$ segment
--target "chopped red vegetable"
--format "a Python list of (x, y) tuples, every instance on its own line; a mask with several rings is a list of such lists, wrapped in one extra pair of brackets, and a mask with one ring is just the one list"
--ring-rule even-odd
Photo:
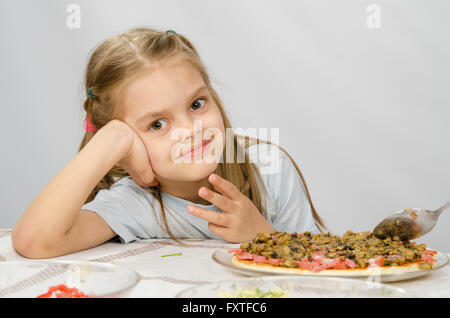
[(436, 262), (437, 261), (436, 259), (431, 256), (433, 255), (431, 255), (426, 252), (425, 252), (421, 254), (421, 261), (428, 263)]
[(74, 287), (75, 288), (70, 288), (64, 284), (60, 284), (53, 286), (49, 287), (48, 292), (40, 295), (35, 298), (52, 298), (53, 295), (56, 298), (85, 298), (90, 296), (86, 294)]
[(406, 209), (410, 215), (413, 219), (414, 220), (418, 219), (417, 218), (417, 215), (414, 211), (413, 209)]

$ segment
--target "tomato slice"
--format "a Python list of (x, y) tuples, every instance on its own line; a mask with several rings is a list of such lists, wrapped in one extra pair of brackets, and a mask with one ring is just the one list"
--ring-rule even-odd
[(352, 269), (357, 267), (357, 264), (350, 259), (348, 258), (347, 257), (344, 261), (344, 262), (349, 268), (353, 268)]
[(232, 253), (241, 254), (244, 252), (241, 248), (231, 248), (233, 249), (228, 249), (228, 253)]
[(50, 297), (54, 296), (57, 298), (83, 298), (90, 297), (84, 293), (76, 288), (69, 288), (67, 285), (63, 284), (53, 286), (49, 287), (48, 292), (40, 295), (35, 298), (52, 298)]

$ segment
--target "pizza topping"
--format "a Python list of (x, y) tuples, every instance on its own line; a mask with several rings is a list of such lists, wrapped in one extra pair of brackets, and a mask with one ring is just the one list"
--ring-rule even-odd
[(424, 250), (423, 253), (425, 253), (431, 256), (435, 256), (433, 255), (437, 254), (437, 251), (431, 250)]
[(417, 218), (417, 212), (416, 214), (414, 210), (410, 208), (406, 208), (405, 211), (409, 213), (413, 220), (416, 220)]
[(306, 257), (301, 260), (299, 261), (294, 261), (300, 269), (301, 268), (309, 270), (312, 270), (312, 266), (308, 260), (308, 258)]
[(266, 261), (266, 257), (264, 256), (254, 255), (253, 257), (253, 261), (259, 263), (265, 263)]
[(352, 268), (352, 269), (357, 267), (357, 264), (350, 259), (348, 258), (346, 258), (344, 262), (344, 264), (350, 268)]
[(386, 219), (376, 226), (374, 230), (375, 235), (380, 239), (384, 239), (388, 237), (394, 238), (397, 237), (401, 240), (406, 240), (416, 238), (421, 236), (422, 230), (420, 226), (416, 223), (417, 214), (413, 212), (408, 214), (410, 214), (411, 218), (407, 217), (402, 217), (401, 219), (389, 218)]
[(285, 260), (279, 259), (269, 258), (268, 261), (268, 263), (276, 266), (278, 266)]
[(425, 261), (423, 262), (431, 263), (436, 262), (436, 259), (431, 256), (427, 253), (422, 253), (421, 256), (421, 260)]
[(379, 267), (384, 265), (385, 258), (381, 256), (376, 258), (371, 258), (367, 261), (369, 261), (369, 267), (373, 267), (374, 266)]
[(238, 256), (238, 259), (246, 260), (245, 259), (249, 260), (253, 260), (254, 255), (246, 252), (242, 253), (244, 254)]
[(231, 253), (237, 253), (239, 254), (243, 252), (244, 251), (240, 248), (232, 248), (234, 249), (229, 249), (228, 252)]
[(260, 263), (266, 263), (279, 266), (307, 269), (315, 272), (327, 269), (349, 269), (382, 266), (401, 265), (410, 262), (419, 262), (420, 268), (432, 268), (436, 251), (427, 250), (425, 244), (416, 244), (415, 242), (401, 241), (398, 237), (381, 239), (377, 237), (370, 231), (355, 233), (349, 230), (342, 236), (325, 233), (312, 234), (311, 232), (297, 233), (276, 232), (272, 233), (258, 233), (253, 240), (241, 244), (239, 249), (230, 249), (229, 253), (234, 252), (239, 259), (250, 260)]

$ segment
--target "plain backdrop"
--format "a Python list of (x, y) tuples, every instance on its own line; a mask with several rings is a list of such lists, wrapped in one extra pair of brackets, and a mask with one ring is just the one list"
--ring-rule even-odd
[[(103, 1), (0, 0), (0, 26), (1, 160), (2, 171), (0, 228), (12, 228), (22, 213), (45, 186), (76, 154), (84, 132), (84, 102), (83, 73), (91, 50), (103, 39), (136, 26), (148, 26), (164, 30), (171, 29), (188, 37), (197, 48), (224, 103), (234, 128), (279, 128), (279, 142), (294, 158), (305, 176), (315, 207), (332, 233), (343, 234), (346, 230), (361, 231), (371, 230), (386, 215), (410, 207), (436, 208), (450, 199), (450, 18), (450, 2), (445, 0), (363, 1), (214, 0)], [(445, 211), (433, 231), (417, 241), (444, 252), (450, 252), (450, 211)], [(69, 28), (67, 23), (69, 4), (76, 4), (80, 9), (80, 28)]]

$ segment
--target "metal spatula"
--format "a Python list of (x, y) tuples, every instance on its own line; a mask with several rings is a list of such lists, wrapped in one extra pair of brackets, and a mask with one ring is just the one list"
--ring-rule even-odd
[(401, 240), (405, 241), (417, 238), (431, 231), (435, 225), (441, 213), (446, 209), (450, 207), (450, 201), (436, 210), (418, 209), (405, 209), (386, 218), (382, 221), (374, 228), (373, 232), (375, 236), (381, 239), (384, 239), (388, 237), (394, 238), (396, 236)]

